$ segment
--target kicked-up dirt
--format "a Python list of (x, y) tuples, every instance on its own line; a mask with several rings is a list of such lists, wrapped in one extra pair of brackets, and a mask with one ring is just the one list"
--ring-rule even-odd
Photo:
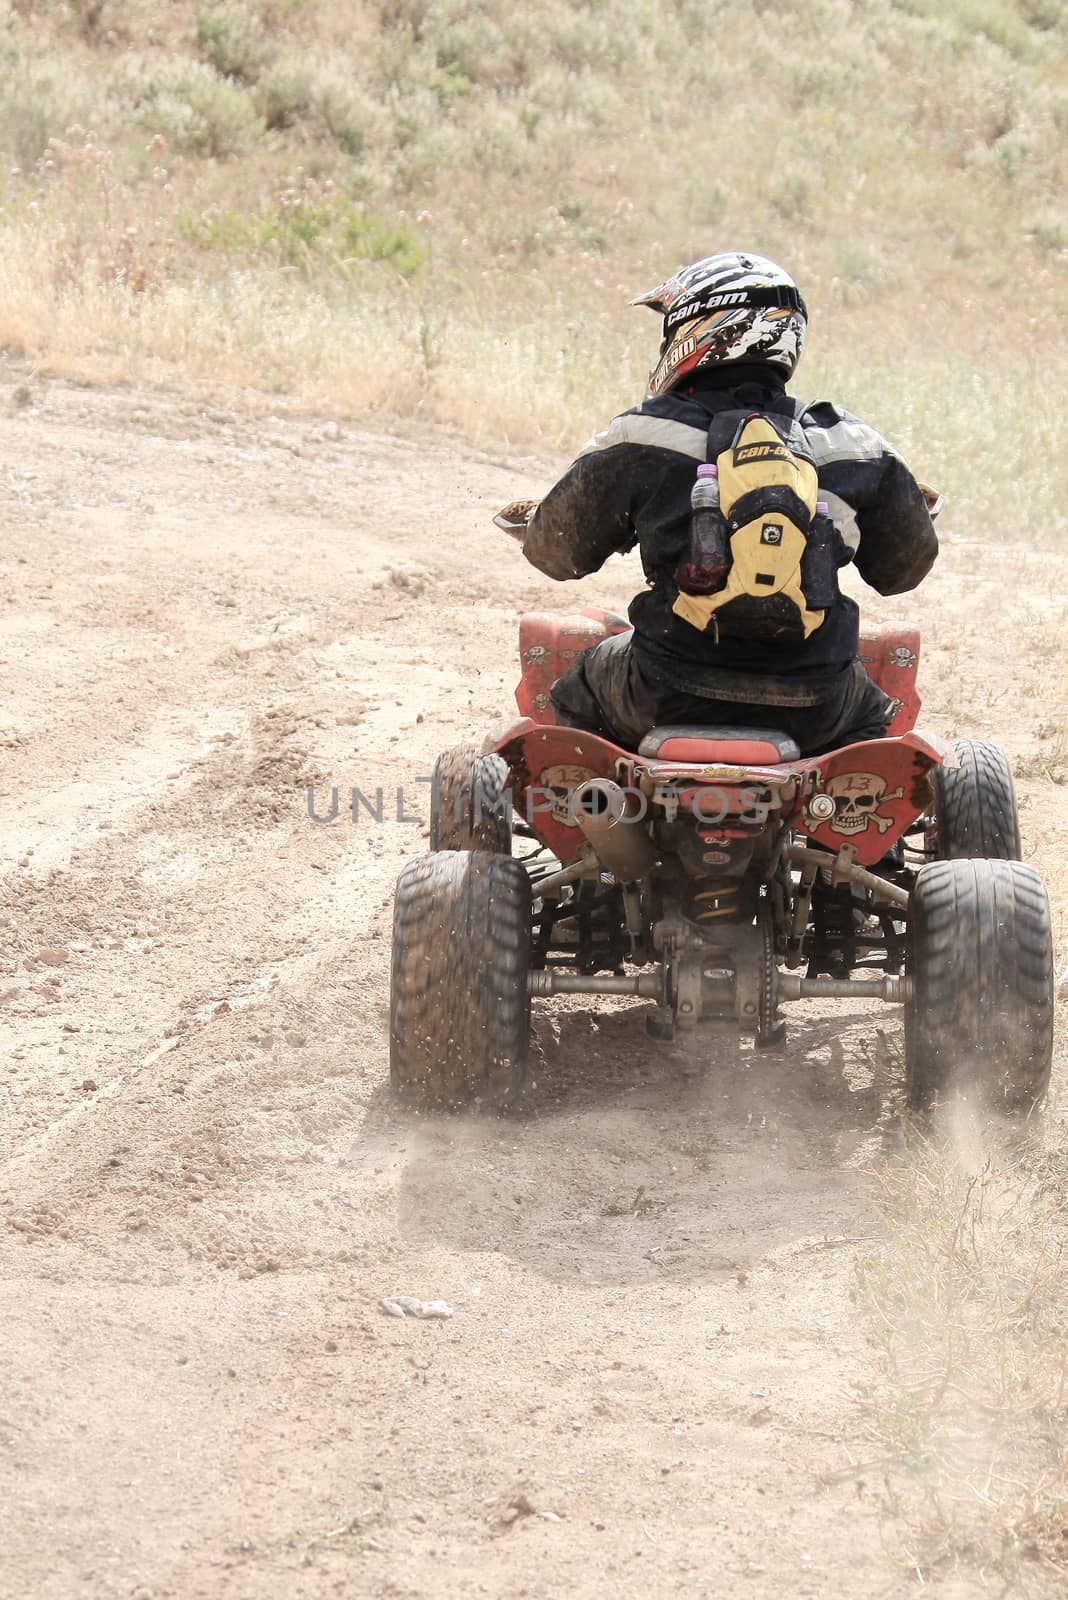
[[(876, 1360), (855, 1294), (855, 1261), (880, 1235), (867, 1177), (897, 1141), (902, 1055), (898, 1015), (875, 1006), (794, 1009), (787, 1052), (731, 1062), (711, 1042), (655, 1047), (640, 1028), (641, 1006), (535, 1005), (534, 1085), (526, 1113), (501, 1121), (402, 1115), (387, 1090), (387, 995), (392, 884), (402, 862), (426, 847), (427, 779), (436, 755), (510, 713), (518, 612), (591, 599), (621, 607), (641, 582), (633, 559), (566, 589), (539, 577), (488, 520), (500, 503), (545, 489), (559, 463), (480, 452), (443, 433), (346, 427), (318, 418), (236, 414), (177, 393), (48, 386), (2, 375), (0, 671), (0, 1505), (4, 1506), (0, 1594), (38, 1599), (258, 1600), (262, 1597), (858, 1596), (903, 1593), (918, 1586), (857, 1397)], [(1062, 637), (1068, 606), (1041, 553), (971, 540), (947, 512), (944, 558), (919, 595), (865, 604), (869, 618), (912, 617), (925, 626), (925, 726), (1002, 738), (1021, 765), (1026, 851), (1056, 879), (1068, 821), (1051, 749), (1064, 715)], [(400, 1294), (448, 1301), (451, 1320), (391, 1319), (379, 1301)], [(931, 1593), (985, 1593), (966, 1568)]]

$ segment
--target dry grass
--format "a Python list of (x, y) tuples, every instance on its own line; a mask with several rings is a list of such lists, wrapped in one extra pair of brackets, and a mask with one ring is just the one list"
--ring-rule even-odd
[(1040, 779), (1062, 788), (1068, 783), (1068, 733), (1060, 729), (1047, 747), (1018, 758), (1014, 765), (1016, 777), (1028, 779)]
[(1063, 1152), (1045, 1147), (1039, 1129), (1008, 1136), (1001, 1130), (959, 1122), (934, 1141), (912, 1129), (899, 1161), (876, 1174), (875, 1183), (890, 1243), (860, 1264), (860, 1297), (882, 1357), (885, 1377), (865, 1398), (871, 1438), (883, 1473), (886, 1498), (902, 1530), (897, 1556), (923, 1581), (963, 1569), (1026, 1592), (1055, 1594), (1068, 1576), (1068, 1169)]
[(816, 315), (800, 388), (837, 393), (916, 454), (971, 526), (1006, 530), (1019, 518), (1017, 483), (1040, 538), (1064, 533), (1065, 471), (1053, 409), (1035, 405), (1035, 386), (1054, 391), (1068, 366), (1064, 131), (1068, 126), (1064, 19), (1037, 0), (956, 0), (951, 4), (798, 0), (773, 6), (732, 0), (544, 0), (525, 13), (498, 0), (210, 0), (159, 7), (144, 0), (84, 0), (69, 6), (0, 0), (0, 244), (0, 343), (48, 369), (98, 375), (180, 373), (281, 390), (339, 409), (411, 410), (489, 434), (569, 448), (639, 394), (656, 342), (656, 323), (624, 301), (684, 257), (740, 242), (785, 258), (803, 281)]

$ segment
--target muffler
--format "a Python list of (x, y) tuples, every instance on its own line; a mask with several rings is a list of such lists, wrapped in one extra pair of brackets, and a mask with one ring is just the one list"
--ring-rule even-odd
[(613, 780), (597, 778), (582, 783), (574, 790), (571, 803), (575, 822), (581, 829), (603, 867), (621, 883), (630, 883), (645, 876), (657, 863), (659, 856), (640, 815), (627, 792)]

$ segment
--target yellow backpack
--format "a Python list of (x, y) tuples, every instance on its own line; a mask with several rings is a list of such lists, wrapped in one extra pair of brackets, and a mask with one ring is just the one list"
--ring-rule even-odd
[(711, 627), (718, 636), (787, 641), (805, 640), (822, 624), (827, 610), (838, 596), (837, 569), (850, 555), (818, 497), (817, 470), (800, 425), (788, 415), (734, 411), (718, 413), (710, 425), (708, 459), (717, 463), (720, 506), (729, 539), (730, 563), (722, 589), (698, 595), (680, 590), (673, 611), (701, 632)]

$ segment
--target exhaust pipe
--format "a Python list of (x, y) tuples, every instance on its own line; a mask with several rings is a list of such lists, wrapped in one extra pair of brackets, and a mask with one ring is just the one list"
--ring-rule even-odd
[(659, 856), (641, 818), (628, 810), (628, 796), (620, 785), (609, 779), (596, 778), (586, 781), (575, 789), (572, 799), (574, 818), (602, 865), (619, 883), (630, 883), (642, 878), (656, 865)]

